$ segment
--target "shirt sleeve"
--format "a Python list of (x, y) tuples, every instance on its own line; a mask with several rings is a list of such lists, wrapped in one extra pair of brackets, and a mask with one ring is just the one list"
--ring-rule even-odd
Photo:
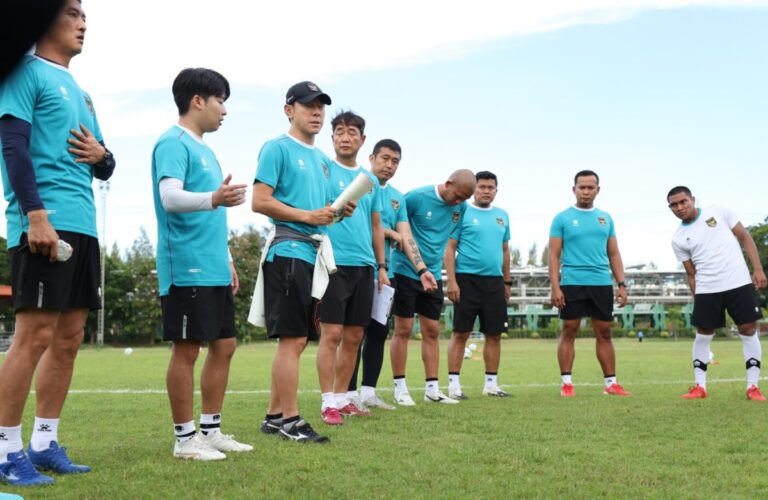
[(510, 228), (510, 223), (508, 214), (504, 214), (505, 227), (505, 231), (503, 239), (503, 242), (507, 242), (511, 239)]
[(407, 203), (405, 197), (401, 197), (398, 201), (398, 205), (397, 213), (396, 222), (408, 222), (408, 216)]
[(550, 237), (563, 239), (563, 226), (560, 214), (558, 214), (553, 220), (551, 225), (550, 232)]
[(609, 222), (609, 238), (612, 237), (616, 237), (615, 224), (613, 220), (610, 216), (606, 214), (606, 216)]
[(262, 148), (259, 154), (257, 168), (255, 178), (255, 182), (260, 182), (270, 186), (274, 189), (276, 189), (282, 173), (284, 162), (284, 157), (283, 152), (279, 144), (274, 141), (268, 141)]
[(673, 250), (679, 262), (683, 262), (691, 260), (691, 256), (689, 252), (680, 246), (673, 240), (672, 245)]
[(460, 222), (455, 225), (451, 231), (449, 238), (457, 241), (461, 241), (460, 240), (463, 224)]
[(164, 178), (174, 178), (183, 181), (185, 180), (188, 167), (188, 151), (181, 141), (177, 140), (164, 140), (157, 145), (154, 152), (155, 165), (157, 166), (157, 179), (159, 183)]
[(740, 221), (738, 217), (735, 213), (724, 207), (718, 207), (722, 215), (725, 222), (726, 222), (729, 229), (733, 229)]
[(0, 117), (10, 115), (25, 121), (29, 123), (33, 123), (34, 107), (40, 90), (39, 88), (40, 84), (35, 74), (30, 68), (28, 64), (22, 61), (16, 69), (4, 82), (0, 83)]
[(380, 186), (377, 179), (370, 174), (369, 175), (374, 183), (374, 194), (372, 206), (372, 212), (377, 212), (381, 213), (383, 210), (383, 191)]

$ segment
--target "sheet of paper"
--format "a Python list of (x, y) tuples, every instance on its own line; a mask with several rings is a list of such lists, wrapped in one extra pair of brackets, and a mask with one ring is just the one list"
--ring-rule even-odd
[(372, 319), (386, 326), (392, 305), (395, 291), (393, 287), (384, 284), (381, 290), (378, 289), (378, 281), (374, 279), (373, 303), (371, 315)]

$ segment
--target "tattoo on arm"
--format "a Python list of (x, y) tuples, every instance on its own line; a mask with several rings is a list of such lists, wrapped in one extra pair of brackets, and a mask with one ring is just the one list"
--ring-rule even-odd
[(417, 265), (423, 262), (422, 258), (415, 240), (411, 238), (408, 240), (408, 244), (411, 249), (413, 257), (413, 264)]

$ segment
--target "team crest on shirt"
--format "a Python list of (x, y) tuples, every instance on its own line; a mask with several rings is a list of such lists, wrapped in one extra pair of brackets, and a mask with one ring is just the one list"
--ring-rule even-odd
[(458, 212), (453, 212), (452, 217), (452, 223), (456, 223), (458, 222), (460, 217), (460, 213)]
[(399, 209), (399, 201), (395, 199), (391, 199), (391, 204), (392, 208), (394, 211), (398, 211)]
[(91, 99), (86, 95), (83, 96), (86, 105), (91, 115), (95, 115), (95, 111)]
[(599, 224), (605, 226), (607, 223), (606, 219), (603, 217), (598, 217), (597, 219)]
[(323, 162), (321, 165), (323, 170), (324, 176), (327, 178), (325, 179), (329, 179), (330, 175), (329, 174), (329, 170), (327, 164)]
[(713, 228), (717, 226), (717, 220), (713, 217), (711, 217), (705, 221), (708, 226)]
[(497, 224), (501, 226), (504, 226), (504, 222), (503, 218), (499, 217), (497, 217), (496, 220)]

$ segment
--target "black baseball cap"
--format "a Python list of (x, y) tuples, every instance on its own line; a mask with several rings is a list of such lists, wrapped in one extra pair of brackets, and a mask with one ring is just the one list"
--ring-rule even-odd
[(289, 88), (286, 94), (286, 104), (294, 104), (295, 102), (299, 102), (303, 104), (308, 104), (318, 98), (326, 105), (331, 105), (331, 98), (326, 94), (314, 83), (310, 81), (304, 81), (295, 84)]

